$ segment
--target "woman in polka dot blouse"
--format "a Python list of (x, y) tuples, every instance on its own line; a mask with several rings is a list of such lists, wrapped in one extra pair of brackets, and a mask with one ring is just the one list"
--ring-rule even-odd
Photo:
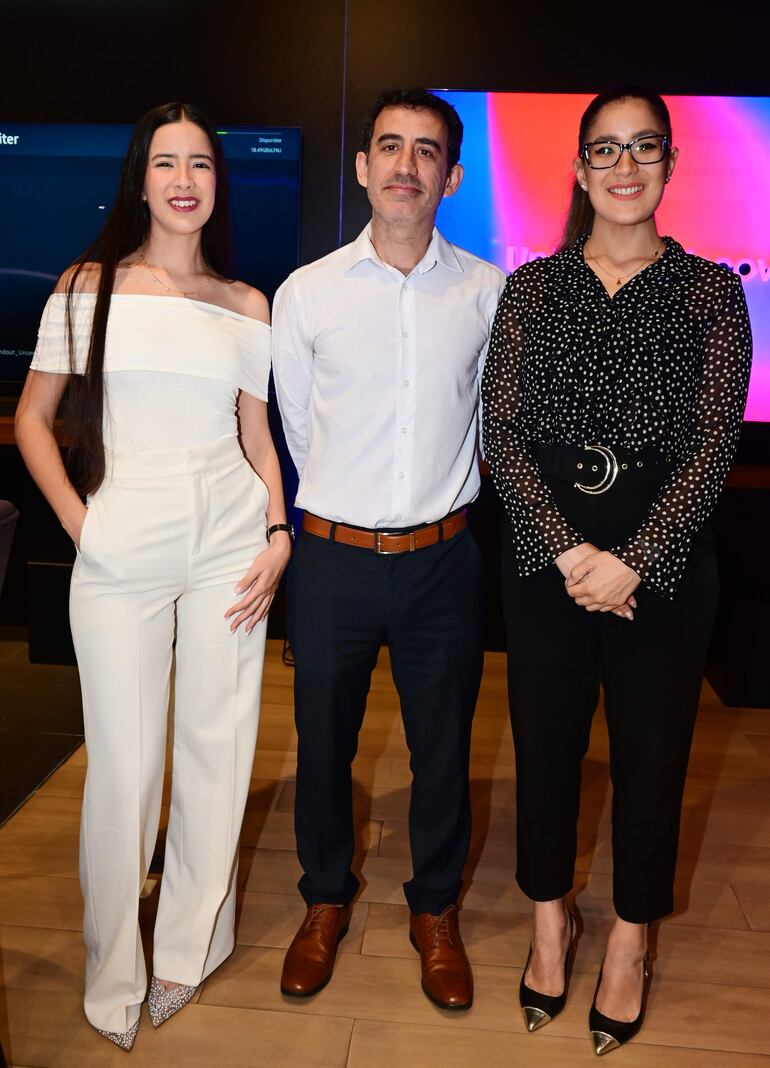
[(596, 1053), (609, 1052), (634, 1035), (641, 1024), (649, 973), (646, 925), (671, 912), (682, 794), (707, 645), (716, 609), (718, 581), (709, 521), (734, 455), (746, 399), (751, 357), (751, 335), (741, 280), (724, 268), (689, 254), (672, 238), (658, 236), (654, 214), (677, 163), (668, 110), (660, 96), (632, 87), (596, 96), (582, 117), (571, 206), (559, 252), (523, 266), (509, 278), (498, 308), (483, 380), (485, 453), (504, 507), (503, 586), (509, 654), (509, 699), (517, 762), (517, 882), (534, 903), (534, 938), (519, 994), (530, 1031), (548, 1022), (563, 1008), (575, 942), (575, 920), (564, 904), (574, 874), (581, 763), (601, 685), (604, 689), (613, 791), (613, 895), (616, 914), (588, 1023)]

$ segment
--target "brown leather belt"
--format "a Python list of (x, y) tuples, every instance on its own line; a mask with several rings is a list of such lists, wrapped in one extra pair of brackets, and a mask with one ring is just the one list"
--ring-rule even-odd
[(333, 523), (306, 511), (303, 516), (303, 529), (313, 535), (337, 542), (373, 551), (378, 554), (388, 555), (409, 552), (449, 540), (467, 527), (467, 512), (463, 510), (435, 523), (413, 530), (401, 533), (387, 533), (376, 530), (357, 528)]

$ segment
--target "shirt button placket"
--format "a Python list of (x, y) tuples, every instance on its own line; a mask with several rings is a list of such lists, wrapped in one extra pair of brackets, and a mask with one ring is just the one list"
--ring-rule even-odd
[(414, 279), (408, 278), (401, 283), (398, 304), (399, 358), (397, 372), (401, 387), (396, 392), (397, 402), (395, 415), (396, 425), (396, 437), (394, 453), (393, 515), (409, 515), (412, 495), (412, 459), (414, 418), (415, 332), (415, 304)]

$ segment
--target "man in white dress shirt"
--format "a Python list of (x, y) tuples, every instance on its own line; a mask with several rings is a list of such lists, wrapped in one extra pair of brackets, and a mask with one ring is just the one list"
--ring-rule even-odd
[(471, 726), (483, 664), (484, 584), (479, 550), (466, 527), (465, 508), (479, 494), (478, 439), (479, 384), (492, 321), (504, 277), (496, 267), (448, 243), (433, 226), (441, 198), (456, 194), (464, 174), (458, 161), (463, 127), (451, 105), (424, 90), (398, 90), (383, 94), (369, 112), (355, 166), (372, 206), (372, 221), (354, 242), (293, 273), (275, 297), (273, 367), (287, 442), (300, 476), (297, 505), (306, 512), (288, 586), (289, 637), (295, 658), (295, 714), (299, 738), (295, 822), (307, 915), (286, 955), (280, 987), (285, 995), (303, 997), (319, 991), (331, 977), (338, 942), (346, 932), (358, 881), (350, 869), (354, 850), (351, 773), (373, 668), (381, 645), (387, 642), (410, 754), (413, 777), (409, 822), (413, 877), (403, 888), (411, 911), (410, 937), (422, 960), (422, 990), (441, 1007), (465, 1009), (472, 1003), (472, 975), (460, 936), (456, 905), (470, 837), (468, 770)]

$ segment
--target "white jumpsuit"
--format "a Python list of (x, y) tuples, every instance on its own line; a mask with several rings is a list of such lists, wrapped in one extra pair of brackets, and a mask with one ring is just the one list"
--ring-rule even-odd
[[(126, 1032), (138, 1018), (147, 980), (137, 916), (139, 897), (155, 847), (161, 804), (172, 647), (176, 649), (172, 798), (154, 943), (154, 973), (165, 980), (197, 986), (233, 949), (237, 849), (256, 740), (266, 627), (231, 633), (223, 612), (238, 599), (233, 588), (265, 546), (266, 486), (245, 459), (238, 443), (236, 405), (239, 389), (266, 401), (270, 361), (270, 329), (265, 324), (213, 305), (184, 298), (117, 294), (112, 297), (106, 337), (104, 436), (108, 475), (89, 501), (71, 584), (70, 616), (81, 681), (88, 763), (81, 823), (80, 875), (85, 904), (84, 935), (88, 950), (84, 1011), (95, 1028)], [(64, 294), (54, 294), (46, 306), (32, 367), (39, 372), (68, 373)], [(74, 325), (79, 368), (84, 364), (95, 297), (85, 293), (76, 298)]]

